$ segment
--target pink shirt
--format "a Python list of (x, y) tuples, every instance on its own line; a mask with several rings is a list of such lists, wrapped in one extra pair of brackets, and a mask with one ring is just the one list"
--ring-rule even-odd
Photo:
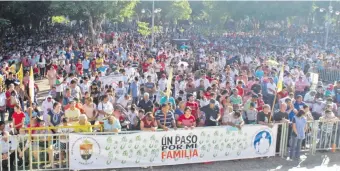
[(299, 80), (295, 82), (295, 91), (301, 92), (305, 91), (303, 90), (308, 86), (308, 82), (307, 84), (306, 82), (302, 80)]

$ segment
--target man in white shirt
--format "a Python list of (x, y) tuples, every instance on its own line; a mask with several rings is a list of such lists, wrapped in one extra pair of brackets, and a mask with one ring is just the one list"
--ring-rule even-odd
[(82, 93), (83, 97), (85, 94), (85, 92), (90, 92), (90, 88), (91, 84), (90, 85), (89, 78), (88, 77), (84, 77), (84, 78), (83, 82), (80, 86)]
[(324, 101), (320, 98), (318, 99), (316, 99), (316, 101), (312, 106), (312, 115), (315, 120), (317, 120), (322, 116), (323, 110), (326, 105)]
[(120, 81), (119, 80), (118, 87), (116, 87), (115, 92), (116, 98), (118, 99), (123, 96), (123, 95), (127, 93), (126, 89), (123, 85), (123, 83), (124, 82)]
[(90, 65), (90, 61), (87, 57), (82, 61), (83, 69), (84, 74), (89, 74)]
[[(16, 169), (14, 167), (15, 154), (14, 152), (16, 148), (14, 143), (11, 138), (9, 132), (5, 131), (1, 133), (1, 152), (2, 158), (1, 156), (2, 162), (1, 160), (2, 165), (3, 166), (1, 166), (3, 170), (12, 170)], [(8, 165), (8, 161), (10, 162)]]
[(269, 79), (269, 83), (268, 81), (267, 86), (268, 97), (267, 101), (268, 99), (267, 103), (271, 105), (269, 106), (272, 106), (274, 99), (274, 98), (276, 91), (276, 84), (274, 82), (272, 77), (270, 77)]
[(314, 90), (310, 91), (307, 93), (306, 94), (304, 97), (304, 101), (307, 105), (311, 107), (314, 103), (315, 99), (316, 92), (317, 91)]
[(165, 73), (164, 75), (163, 73), (162, 77), (158, 82), (159, 89), (162, 91), (165, 91), (167, 84), (168, 79), (167, 81), (166, 76)]
[(99, 117), (98, 115), (98, 120), (99, 122), (103, 122), (104, 118), (108, 116), (113, 114), (114, 108), (111, 102), (109, 102), (109, 97), (107, 95), (103, 95), (103, 100), (99, 103), (97, 107), (98, 109)]
[(207, 89), (210, 85), (210, 83), (208, 79), (207, 79), (205, 74), (202, 74), (201, 78), (197, 79), (195, 82), (195, 86), (196, 88), (200, 86), (200, 81), (203, 80), (204, 82), (204, 88)]
[(117, 103), (121, 105), (125, 108), (127, 108), (129, 103), (131, 100), (129, 95), (128, 94), (124, 94), (126, 95), (120, 97), (117, 101)]
[(2, 87), (0, 87), (0, 93), (1, 91), (0, 96), (0, 121), (5, 121), (6, 104), (6, 97), (5, 92), (2, 92)]
[(65, 88), (66, 81), (64, 79), (62, 74), (60, 73), (57, 77), (55, 85), (56, 89), (56, 100), (59, 101), (62, 99), (64, 90)]

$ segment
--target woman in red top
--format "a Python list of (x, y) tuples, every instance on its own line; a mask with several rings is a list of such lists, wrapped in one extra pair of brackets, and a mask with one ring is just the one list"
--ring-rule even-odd
[(21, 127), (22, 128), (24, 124), (24, 121), (25, 115), (21, 110), (19, 105), (17, 104), (16, 106), (15, 104), (14, 111), (12, 118), (13, 116), (13, 126), (16, 130), (18, 134), (19, 131)]
[(148, 112), (140, 122), (140, 129), (143, 131), (156, 131), (157, 127), (157, 123), (152, 113), (150, 112)]
[(81, 60), (79, 59), (77, 64), (76, 65), (76, 70), (78, 75), (82, 76), (83, 74), (83, 66)]
[(191, 109), (190, 107), (186, 107), (184, 111), (184, 114), (179, 116), (178, 120), (177, 121), (178, 127), (182, 127), (187, 128), (189, 127), (192, 128), (196, 127), (196, 121), (195, 117), (191, 114)]

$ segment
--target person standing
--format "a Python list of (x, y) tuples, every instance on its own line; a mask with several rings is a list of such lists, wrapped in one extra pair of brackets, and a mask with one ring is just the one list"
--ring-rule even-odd
[(0, 86), (0, 121), (5, 121), (6, 104), (6, 95), (4, 91), (3, 93), (3, 88), (4, 87)]
[(219, 121), (221, 117), (219, 108), (215, 105), (216, 103), (217, 102), (213, 99), (212, 98), (209, 102), (209, 104), (201, 108), (201, 111), (204, 112), (206, 120), (205, 121), (205, 126), (217, 126), (218, 122)]
[(166, 103), (161, 105), (161, 110), (159, 110), (155, 113), (155, 117), (157, 122), (157, 125), (161, 128), (166, 131), (170, 128), (178, 129), (177, 128), (175, 118), (173, 113), (169, 110), (170, 106)]
[(56, 82), (56, 79), (57, 73), (54, 67), (51, 67), (47, 72), (47, 76), (49, 83), (51, 90), (52, 88)]
[(307, 120), (305, 116), (305, 112), (302, 110), (301, 109), (293, 119), (292, 123), (292, 129), (291, 142), (289, 156), (291, 160), (299, 160), (300, 158), (300, 154), (302, 142), (305, 138), (306, 127), (307, 125)]
[(132, 99), (132, 104), (136, 104), (137, 106), (139, 99), (139, 86), (138, 81), (139, 81), (138, 77), (135, 77), (133, 82), (130, 85), (130, 92)]

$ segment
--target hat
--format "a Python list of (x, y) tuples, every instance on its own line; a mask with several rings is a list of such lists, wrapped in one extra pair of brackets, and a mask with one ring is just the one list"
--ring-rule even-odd
[(324, 100), (321, 98), (318, 98), (315, 100), (320, 102)]
[(216, 102), (216, 100), (212, 99), (211, 98), (209, 103), (211, 104), (215, 104)]
[(47, 98), (52, 98), (52, 96), (50, 95), (48, 95)]

